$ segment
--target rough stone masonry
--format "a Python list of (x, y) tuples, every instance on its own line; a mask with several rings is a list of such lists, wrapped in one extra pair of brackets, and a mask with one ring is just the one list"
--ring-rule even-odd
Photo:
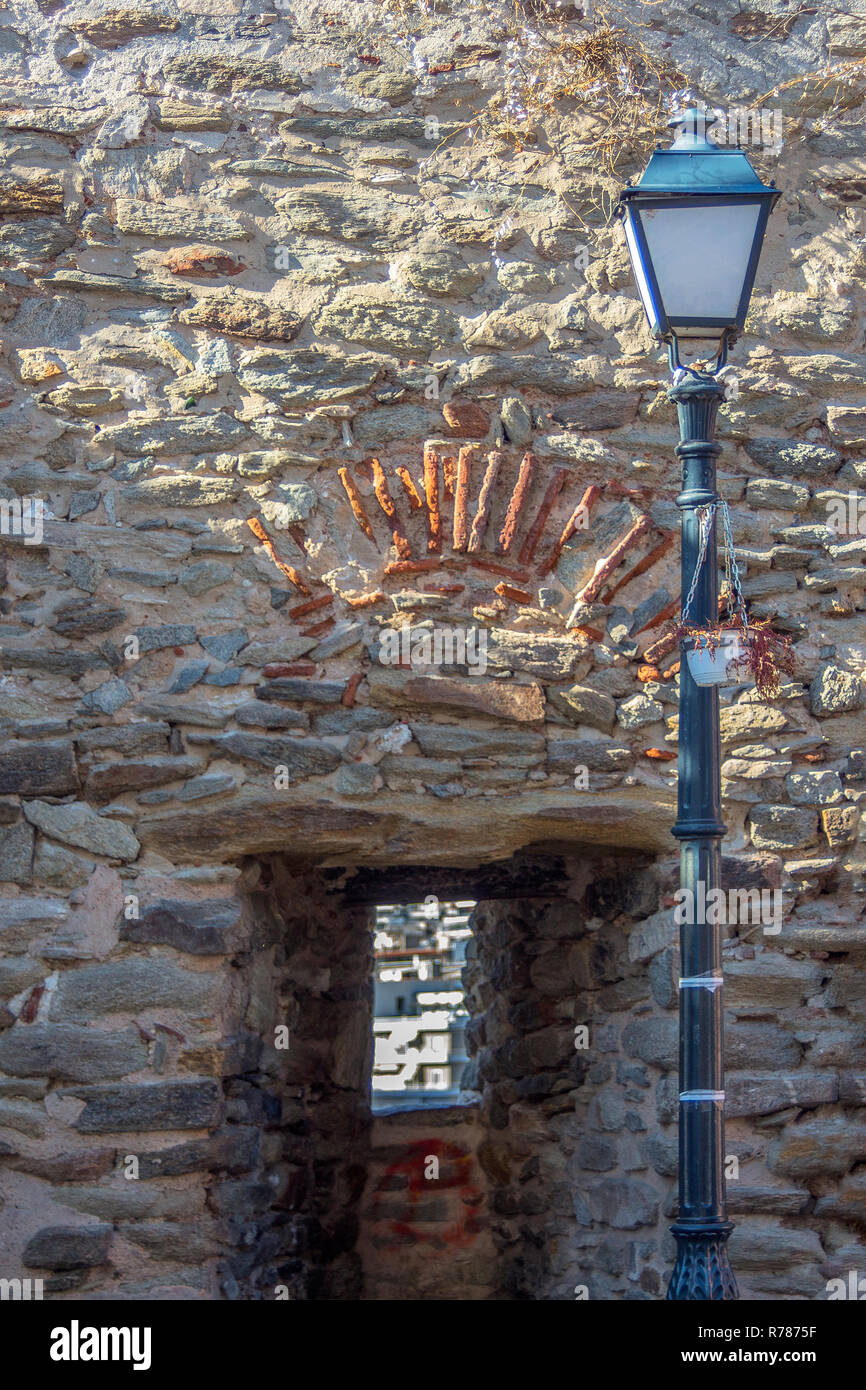
[[(506, 80), (509, 34), (503, 15), (467, 1), (434, 7), (187, 0), (140, 5), (10, 0), (0, 26), (0, 404), (2, 593), (0, 597), (0, 1133), (2, 1278), (43, 1277), (50, 1298), (551, 1299), (662, 1298), (672, 1253), (676, 1152), (675, 773), (678, 665), (669, 633), (679, 607), (676, 428), (665, 361), (651, 347), (610, 205), (664, 128), (624, 141), (614, 170), (594, 143), (611, 112), (565, 100), (507, 137), (482, 114)], [(783, 892), (781, 928), (727, 927), (728, 1168), (732, 1260), (747, 1298), (822, 1299), (830, 1278), (866, 1270), (864, 684), (866, 665), (866, 127), (863, 110), (866, 4), (683, 3), (616, 6), (625, 44), (644, 45), (671, 92), (689, 87), (713, 106), (781, 111), (783, 146), (749, 155), (781, 188), (721, 423), (721, 469), (750, 610), (792, 637), (797, 668), (772, 705), (741, 684), (722, 691), (727, 884)], [(468, 969), (471, 1104), (429, 1116), (370, 1117), (371, 903), (397, 900), (457, 889), (480, 900)], [(383, 662), (382, 629), (484, 631), (486, 667)], [(566, 18), (579, 35), (604, 22), (573, 7)], [(14, 522), (37, 503), (39, 535)]]

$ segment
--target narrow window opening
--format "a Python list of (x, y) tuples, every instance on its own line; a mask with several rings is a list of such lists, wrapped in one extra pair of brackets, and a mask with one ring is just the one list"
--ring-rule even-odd
[(468, 1020), (461, 974), (472, 933), (469, 920), (476, 902), (468, 900), (443, 902), (432, 896), (420, 903), (376, 906), (374, 936), (374, 1048), (372, 1074), (372, 1109), (411, 1108), (456, 1102), (460, 1097), (460, 1080), (468, 1062), (464, 1031)]

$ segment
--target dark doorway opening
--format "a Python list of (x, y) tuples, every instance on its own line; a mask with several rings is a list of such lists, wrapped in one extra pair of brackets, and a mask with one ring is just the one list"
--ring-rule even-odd
[[(568, 851), (519, 852), (509, 860), (477, 865), (346, 866), (304, 870), (275, 855), (259, 879), (262, 954), (249, 985), (251, 1010), (289, 1031), (291, 1047), (270, 1052), (255, 1077), (236, 1078), (232, 1089), (261, 1115), (264, 1181), (255, 1188), (270, 1209), (252, 1249), (235, 1262), (258, 1266), (252, 1278), (259, 1287), (286, 1286), (292, 1298), (336, 1300), (572, 1299), (582, 1283), (604, 1298), (630, 1291), (633, 1277), (650, 1296), (667, 1175), (651, 1169), (656, 1153), (644, 1142), (654, 1120), (657, 1072), (639, 1057), (655, 1042), (654, 997), (667, 982), (629, 954), (629, 929), (659, 908), (659, 882), (646, 858)], [(409, 1088), (399, 1105), (373, 1104), (375, 1017), (417, 1025), (418, 1013), (458, 990), (466, 990), (465, 1069), (460, 1076), (420, 1072), (421, 1087)], [(388, 1015), (373, 1005), (377, 971), (403, 969), (388, 985)], [(442, 904), (467, 957), (462, 963), (443, 926)], [(419, 966), (439, 961), (446, 974), (422, 972)]]

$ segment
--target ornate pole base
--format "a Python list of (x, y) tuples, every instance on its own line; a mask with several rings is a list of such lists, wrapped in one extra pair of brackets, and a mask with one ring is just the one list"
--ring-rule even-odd
[(717, 1301), (738, 1300), (739, 1292), (728, 1258), (727, 1241), (734, 1223), (725, 1222), (699, 1229), (674, 1224), (670, 1228), (677, 1241), (677, 1257), (665, 1300), (686, 1301)]

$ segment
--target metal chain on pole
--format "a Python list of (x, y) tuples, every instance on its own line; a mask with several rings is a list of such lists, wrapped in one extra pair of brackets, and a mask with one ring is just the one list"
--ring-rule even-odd
[(737, 615), (744, 627), (748, 624), (745, 601), (742, 591), (727, 502), (723, 497), (717, 500), (697, 509), (699, 525), (699, 548), (694, 572), (689, 590), (682, 608), (681, 621), (686, 622), (693, 602), (699, 577), (705, 561), (713, 519), (717, 509), (721, 511), (723, 523), (723, 542), (727, 591), (726, 601), (729, 617), (732, 621)]
[(681, 619), (684, 624), (687, 620), (695, 594), (699, 577), (705, 561), (715, 506), (715, 502), (705, 506), (697, 509), (696, 513), (699, 524), (699, 548), (691, 584), (685, 601), (682, 607)]
[(728, 594), (727, 601), (730, 618), (733, 619), (736, 614), (744, 628), (748, 625), (747, 611), (742, 589), (734, 544), (729, 510), (727, 502), (724, 498), (719, 498), (718, 504), (722, 512), (724, 532), (724, 543), (726, 574), (728, 582)]

